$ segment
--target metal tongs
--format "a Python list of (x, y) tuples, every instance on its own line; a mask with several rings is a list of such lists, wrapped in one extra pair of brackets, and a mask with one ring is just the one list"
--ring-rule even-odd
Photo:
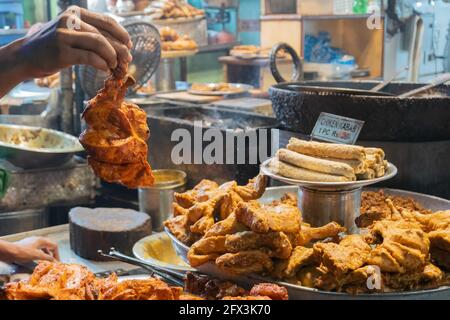
[(184, 281), (185, 275), (184, 273), (166, 269), (162, 268), (152, 265), (140, 260), (126, 255), (118, 251), (113, 248), (111, 248), (108, 254), (104, 253), (102, 250), (98, 250), (98, 253), (103, 256), (134, 265), (141, 267), (151, 272), (152, 275), (155, 275), (161, 278), (167, 282), (177, 286), (184, 287)]

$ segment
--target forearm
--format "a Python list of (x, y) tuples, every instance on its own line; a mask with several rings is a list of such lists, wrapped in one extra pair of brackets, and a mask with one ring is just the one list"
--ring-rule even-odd
[(13, 262), (16, 255), (16, 251), (17, 245), (13, 243), (1, 240), (0, 241), (0, 261), (10, 263), (8, 262)]
[[(22, 62), (19, 56), (19, 52), (23, 39), (19, 39), (3, 47), (0, 47), (0, 98), (6, 94), (12, 89), (27, 78), (26, 76), (24, 60)], [(36, 63), (40, 63), (37, 60)]]

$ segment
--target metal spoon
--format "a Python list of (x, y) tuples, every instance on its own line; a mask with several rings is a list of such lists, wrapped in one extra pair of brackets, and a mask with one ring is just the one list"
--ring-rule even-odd
[(404, 93), (398, 96), (400, 98), (405, 98), (413, 96), (417, 94), (428, 90), (435, 87), (448, 81), (450, 81), (450, 73), (446, 73), (439, 76), (433, 80), (433, 81), (426, 85), (410, 91)]

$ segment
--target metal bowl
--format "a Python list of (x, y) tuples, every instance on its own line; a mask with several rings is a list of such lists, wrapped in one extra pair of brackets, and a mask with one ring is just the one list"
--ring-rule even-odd
[(44, 128), (18, 125), (0, 124), (0, 158), (4, 159), (16, 166), (25, 169), (52, 167), (62, 165), (71, 159), (75, 153), (83, 151), (83, 148), (79, 142), (77, 137), (58, 131)]

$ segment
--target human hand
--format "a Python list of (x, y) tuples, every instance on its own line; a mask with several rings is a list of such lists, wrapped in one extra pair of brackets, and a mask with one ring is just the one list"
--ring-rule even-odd
[(26, 74), (26, 78), (38, 78), (54, 74), (60, 70), (76, 64), (82, 64), (89, 65), (106, 72), (117, 67), (118, 63), (129, 63), (132, 58), (129, 51), (132, 45), (127, 31), (111, 17), (89, 11), (83, 8), (72, 6), (55, 19), (42, 25), (22, 39), (18, 49), (17, 62), (23, 65), (22, 72)]
[(46, 238), (42, 237), (30, 237), (13, 243), (12, 244), (14, 247), (12, 260), (15, 262), (27, 262), (35, 260), (43, 260), (52, 261), (59, 260), (59, 254), (57, 245), (53, 242)]

